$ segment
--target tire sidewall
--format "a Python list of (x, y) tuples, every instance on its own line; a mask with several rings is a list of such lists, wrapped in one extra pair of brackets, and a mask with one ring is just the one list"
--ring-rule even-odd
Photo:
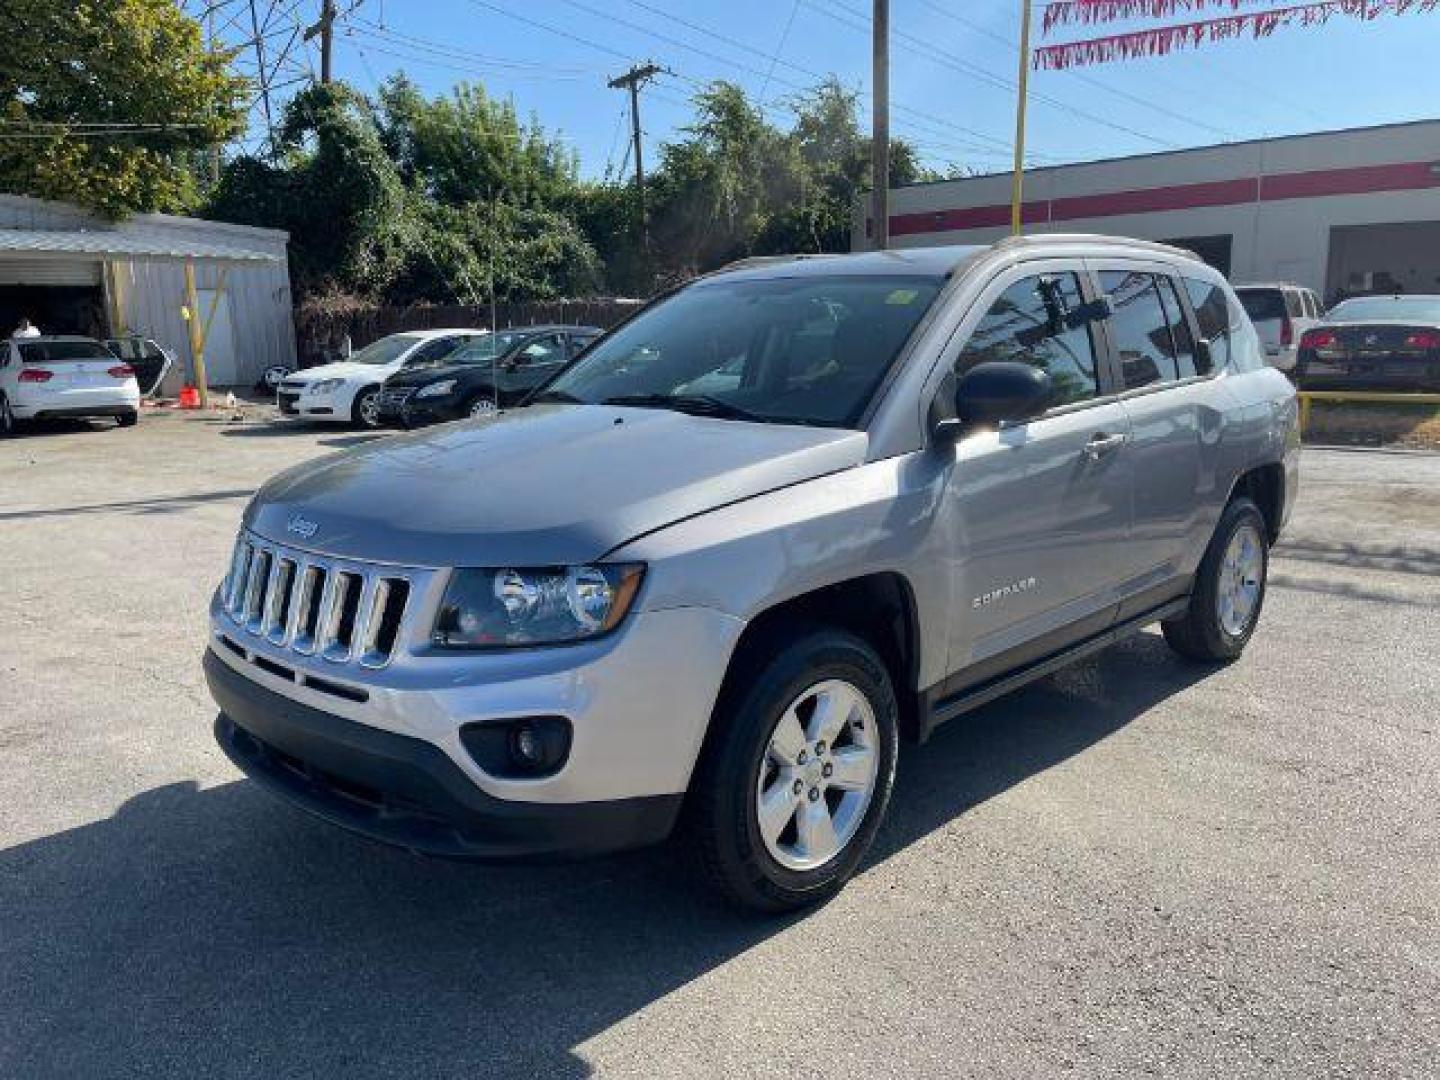
[[(355, 399), (352, 410), (352, 419), (355, 424), (368, 430), (376, 430), (382, 426), (378, 413), (378, 399), (380, 392), (379, 387), (370, 387), (360, 392)], [(375, 399), (377, 403), (377, 412), (374, 423), (367, 421), (364, 415), (364, 404), (369, 399)]]
[[(835, 630), (818, 630), (801, 635), (763, 667), (730, 716), (715, 717), (729, 728), (719, 749), (715, 778), (724, 786), (716, 793), (721, 827), (717, 839), (722, 859), (745, 870), (755, 892), (775, 907), (793, 907), (821, 899), (839, 888), (855, 871), (873, 841), (886, 810), (893, 783), (898, 745), (898, 703), (886, 669), (872, 649), (857, 637)], [(846, 680), (867, 697), (875, 716), (877, 748), (880, 755), (875, 788), (860, 827), (839, 856), (815, 870), (797, 871), (783, 866), (769, 853), (759, 831), (755, 794), (769, 741), (784, 711), (800, 694), (817, 683), (830, 678)]]

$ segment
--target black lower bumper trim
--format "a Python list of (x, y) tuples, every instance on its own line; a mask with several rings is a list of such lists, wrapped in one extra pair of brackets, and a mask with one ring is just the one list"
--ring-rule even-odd
[(214, 724), (217, 741), (236, 766), (256, 782), (326, 820), (383, 842), (432, 855), (459, 859), (498, 860), (581, 857), (656, 843), (672, 832), (683, 796), (679, 794), (576, 804), (529, 803), (498, 799), (480, 790), (444, 752), (428, 742), (374, 728), (303, 705), (250, 681), (207, 649), (204, 666), (210, 690), (221, 711)]
[(90, 407), (71, 407), (44, 409), (36, 412), (33, 418), (39, 420), (98, 418), (117, 418), (138, 413), (138, 407), (126, 405), (103, 405)]

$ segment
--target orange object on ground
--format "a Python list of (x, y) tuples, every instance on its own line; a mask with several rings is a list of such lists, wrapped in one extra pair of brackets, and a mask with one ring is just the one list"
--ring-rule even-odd
[(179, 407), (186, 409), (198, 409), (200, 405), (200, 400), (197, 388), (193, 386), (187, 385), (181, 389), (179, 397)]

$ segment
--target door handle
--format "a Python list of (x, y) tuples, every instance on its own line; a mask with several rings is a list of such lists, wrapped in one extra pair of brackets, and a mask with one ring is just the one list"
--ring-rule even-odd
[(1128, 442), (1129, 436), (1124, 433), (1110, 433), (1096, 432), (1084, 446), (1084, 455), (1091, 460), (1098, 460), (1104, 456), (1115, 451)]

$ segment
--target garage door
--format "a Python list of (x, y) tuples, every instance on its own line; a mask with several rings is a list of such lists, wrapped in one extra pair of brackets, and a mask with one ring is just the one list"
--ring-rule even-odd
[(1423, 293), (1440, 293), (1440, 221), (1334, 227), (1331, 231), (1325, 299), (1329, 305), (1346, 296), (1388, 292)]
[(65, 286), (98, 286), (101, 280), (101, 264), (99, 260), (79, 259), (52, 259), (0, 258), (0, 285)]

